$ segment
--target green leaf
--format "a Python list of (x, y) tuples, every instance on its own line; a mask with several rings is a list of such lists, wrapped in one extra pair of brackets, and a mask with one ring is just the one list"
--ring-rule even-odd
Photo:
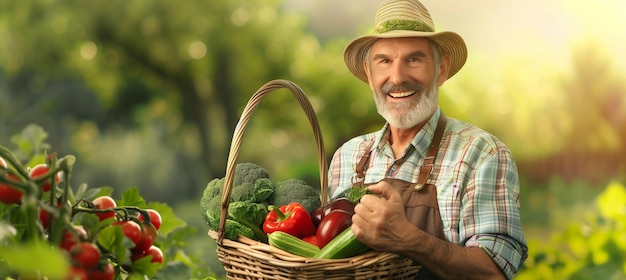
[(137, 187), (131, 187), (122, 194), (122, 198), (120, 201), (116, 201), (117, 205), (120, 206), (135, 206), (144, 209), (146, 205), (144, 198), (139, 195), (139, 192)]
[[(47, 243), (31, 243), (14, 246), (3, 247), (0, 251), (0, 262), (7, 264), (10, 271), (23, 277), (35, 279), (43, 275), (50, 279), (63, 279), (66, 274), (69, 267), (69, 262), (66, 255), (62, 251), (49, 246)], [(33, 257), (36, 257), (36, 261), (33, 261)]]
[(158, 231), (160, 235), (166, 236), (174, 230), (178, 228), (184, 227), (187, 225), (185, 221), (179, 218), (175, 215), (173, 211), (167, 204), (154, 202), (149, 202), (151, 203), (146, 204), (145, 209), (153, 209), (157, 211), (161, 215), (162, 221), (161, 227)]
[(115, 226), (111, 226), (103, 229), (98, 235), (98, 244), (105, 250), (113, 255), (117, 259), (119, 263), (130, 263), (130, 248), (134, 247), (134, 243), (127, 237), (123, 233), (121, 227)]

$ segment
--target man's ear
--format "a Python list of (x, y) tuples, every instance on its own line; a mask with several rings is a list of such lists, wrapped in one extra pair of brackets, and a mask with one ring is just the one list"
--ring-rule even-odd
[(448, 56), (443, 56), (440, 63), (440, 73), (438, 79), (438, 85), (441, 86), (448, 78), (450, 62), (450, 57)]

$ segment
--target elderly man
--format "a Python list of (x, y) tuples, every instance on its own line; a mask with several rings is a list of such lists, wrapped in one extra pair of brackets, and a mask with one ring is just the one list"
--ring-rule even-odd
[(428, 10), (418, 0), (390, 0), (376, 12), (374, 33), (354, 39), (345, 49), (344, 58), (348, 69), (358, 78), (371, 87), (378, 112), (387, 122), (381, 130), (353, 138), (341, 146), (334, 154), (329, 170), (329, 184), (332, 196), (338, 196), (350, 186), (365, 184), (374, 195), (365, 195), (355, 209), (352, 230), (358, 239), (375, 250), (396, 252), (412, 259), (423, 267), (415, 279), (511, 279), (527, 257), (527, 248), (519, 213), (519, 185), (517, 168), (508, 148), (495, 137), (477, 127), (444, 115), (438, 104), (438, 88), (461, 69), (466, 60), (467, 50), (463, 39), (454, 32), (436, 32)]

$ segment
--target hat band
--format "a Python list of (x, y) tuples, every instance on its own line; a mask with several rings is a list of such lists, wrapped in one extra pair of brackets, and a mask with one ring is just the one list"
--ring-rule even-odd
[(385, 33), (390, 31), (399, 30), (417, 31), (428, 32), (434, 32), (434, 28), (431, 27), (420, 21), (400, 20), (389, 20), (391, 21), (386, 21), (381, 24), (376, 28), (375, 33)]

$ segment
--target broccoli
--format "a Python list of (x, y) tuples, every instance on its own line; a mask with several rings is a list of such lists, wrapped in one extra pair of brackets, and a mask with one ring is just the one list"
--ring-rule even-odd
[(224, 178), (215, 178), (208, 183), (203, 193), (200, 203), (200, 208), (202, 216), (205, 222), (209, 223), (209, 219), (207, 216), (207, 212), (211, 209), (210, 214), (217, 214), (217, 218), (218, 220), (221, 208), (221, 202), (222, 190), (224, 183)]
[(259, 178), (251, 182), (244, 182), (238, 185), (233, 185), (231, 193), (231, 201), (234, 202), (238, 201), (259, 202), (265, 201), (273, 192), (274, 188), (271, 181), (267, 178)]
[[(267, 171), (260, 166), (252, 163), (241, 163), (236, 166), (234, 175), (228, 214), (226, 222), (225, 237), (231, 239), (236, 239), (239, 234), (243, 235), (256, 240), (265, 240), (266, 236), (260, 228), (262, 221), (267, 213), (267, 203), (265, 201), (273, 191), (273, 186), (270, 180)], [(222, 193), (225, 181), (225, 178), (215, 178), (208, 183), (203, 193), (200, 203), (200, 208), (203, 218), (212, 230), (218, 230), (221, 209)]]
[(321, 200), (319, 190), (307, 184), (305, 181), (297, 179), (289, 179), (275, 183), (274, 187), (274, 191), (267, 200), (269, 204), (278, 206), (286, 205), (292, 202), (297, 202), (303, 205), (306, 210), (310, 213), (315, 209), (321, 206)]
[(260, 203), (256, 203), (245, 201), (238, 201), (230, 203), (228, 210), (228, 219), (231, 219), (243, 225), (248, 227), (253, 230), (255, 238), (254, 239), (267, 243), (267, 238), (266, 234), (262, 231), (262, 224), (269, 210), (266, 205)]
[(269, 179), (270, 177), (268, 172), (262, 167), (258, 165), (253, 163), (246, 162), (237, 164), (235, 168), (233, 182), (233, 186), (237, 186), (243, 183), (253, 183), (257, 179), (261, 178), (265, 178)]

